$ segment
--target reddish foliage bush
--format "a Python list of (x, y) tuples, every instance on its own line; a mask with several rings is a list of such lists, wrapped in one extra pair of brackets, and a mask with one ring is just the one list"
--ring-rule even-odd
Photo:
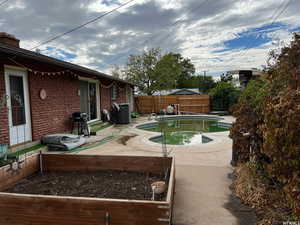
[[(274, 64), (269, 66), (265, 79), (258, 81), (253, 81), (242, 95), (235, 109), (233, 115), (238, 118), (231, 131), (231, 136), (233, 139), (233, 149), (236, 153), (238, 162), (242, 163), (248, 160), (252, 155), (258, 168), (262, 169), (269, 179), (273, 181), (277, 188), (282, 189), (286, 194), (286, 198), (291, 208), (296, 216), (300, 217), (300, 117), (300, 35), (295, 35), (293, 40), (289, 46), (285, 47), (277, 54), (274, 50), (271, 54), (271, 58)], [(244, 138), (241, 133), (249, 133), (250, 139)], [(252, 150), (250, 153), (250, 146)]]

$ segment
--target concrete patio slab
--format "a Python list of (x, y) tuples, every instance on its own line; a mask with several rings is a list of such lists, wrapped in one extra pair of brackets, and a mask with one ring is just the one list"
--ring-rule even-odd
[[(229, 177), (233, 170), (230, 164), (231, 157), (232, 141), (228, 136), (229, 132), (209, 133), (209, 135), (215, 140), (211, 143), (192, 146), (168, 146), (168, 151), (170, 151), (170, 156), (175, 156), (176, 170), (176, 188), (173, 225), (249, 225), (254, 224), (253, 215), (251, 212), (244, 214), (239, 212), (240, 202), (233, 202), (230, 187), (232, 181)], [(107, 129), (98, 135), (104, 136), (109, 135), (115, 136), (114, 140), (100, 146), (80, 152), (79, 154), (121, 155), (154, 156), (162, 156), (161, 144), (148, 142), (148, 138), (154, 133), (137, 129), (135, 126), (140, 123), (149, 122), (145, 116), (135, 121), (133, 124), (125, 126), (117, 126)], [(223, 121), (230, 122), (234, 121), (233, 117), (225, 116)], [(125, 143), (120, 141), (123, 136), (127, 136)]]
[(208, 225), (212, 224), (217, 225), (226, 224), (235, 225), (239, 224), (237, 219), (223, 206), (226, 204), (231, 193), (228, 187), (231, 183), (231, 182), (227, 175), (233, 171), (230, 167), (199, 166), (186, 166), (178, 165), (176, 168), (176, 184), (174, 223), (176, 225)]

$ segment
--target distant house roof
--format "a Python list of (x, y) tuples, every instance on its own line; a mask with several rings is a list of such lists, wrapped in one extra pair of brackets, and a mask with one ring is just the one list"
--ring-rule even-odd
[(17, 56), (23, 58), (34, 60), (40, 62), (51, 64), (57, 66), (59, 66), (72, 70), (85, 73), (96, 76), (100, 78), (104, 78), (117, 81), (128, 84), (133, 85), (135, 85), (134, 84), (124, 80), (105, 74), (104, 73), (81, 66), (71, 63), (54, 58), (50, 57), (31, 51), (17, 47), (11, 45), (0, 43), (0, 53), (2, 53), (15, 57)]
[(156, 91), (156, 92), (152, 94), (154, 95), (186, 95), (201, 94), (197, 88), (190, 89), (184, 88), (182, 89), (174, 89), (166, 90)]
[(196, 94), (200, 94), (199, 89), (195, 88), (193, 89), (174, 89), (173, 92), (172, 92), (168, 95), (189, 95)]

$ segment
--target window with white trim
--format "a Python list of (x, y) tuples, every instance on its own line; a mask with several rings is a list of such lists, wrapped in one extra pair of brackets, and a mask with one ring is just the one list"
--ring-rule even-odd
[(114, 84), (111, 89), (111, 98), (112, 100), (116, 100), (117, 98), (117, 86)]

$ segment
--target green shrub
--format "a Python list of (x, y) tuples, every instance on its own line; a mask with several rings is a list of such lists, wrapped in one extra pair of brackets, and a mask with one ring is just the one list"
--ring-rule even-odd
[(230, 83), (221, 81), (217, 83), (216, 87), (212, 88), (209, 94), (211, 98), (211, 109), (215, 111), (228, 111), (233, 105), (237, 103), (239, 95), (240, 95), (240, 91)]
[[(259, 128), (263, 121), (261, 113), (266, 95), (265, 90), (266, 85), (266, 81), (262, 78), (260, 79), (250, 81), (248, 85), (241, 95), (238, 103), (232, 109), (234, 118), (236, 116), (236, 120), (233, 126), (232, 125), (230, 136), (233, 140), (233, 148), (235, 160), (238, 162), (247, 162), (250, 158), (250, 146), (251, 142), (250, 135), (254, 139), (256, 139), (256, 152), (255, 154), (261, 158), (260, 149), (262, 138)], [(244, 135), (249, 132), (249, 137)]]

